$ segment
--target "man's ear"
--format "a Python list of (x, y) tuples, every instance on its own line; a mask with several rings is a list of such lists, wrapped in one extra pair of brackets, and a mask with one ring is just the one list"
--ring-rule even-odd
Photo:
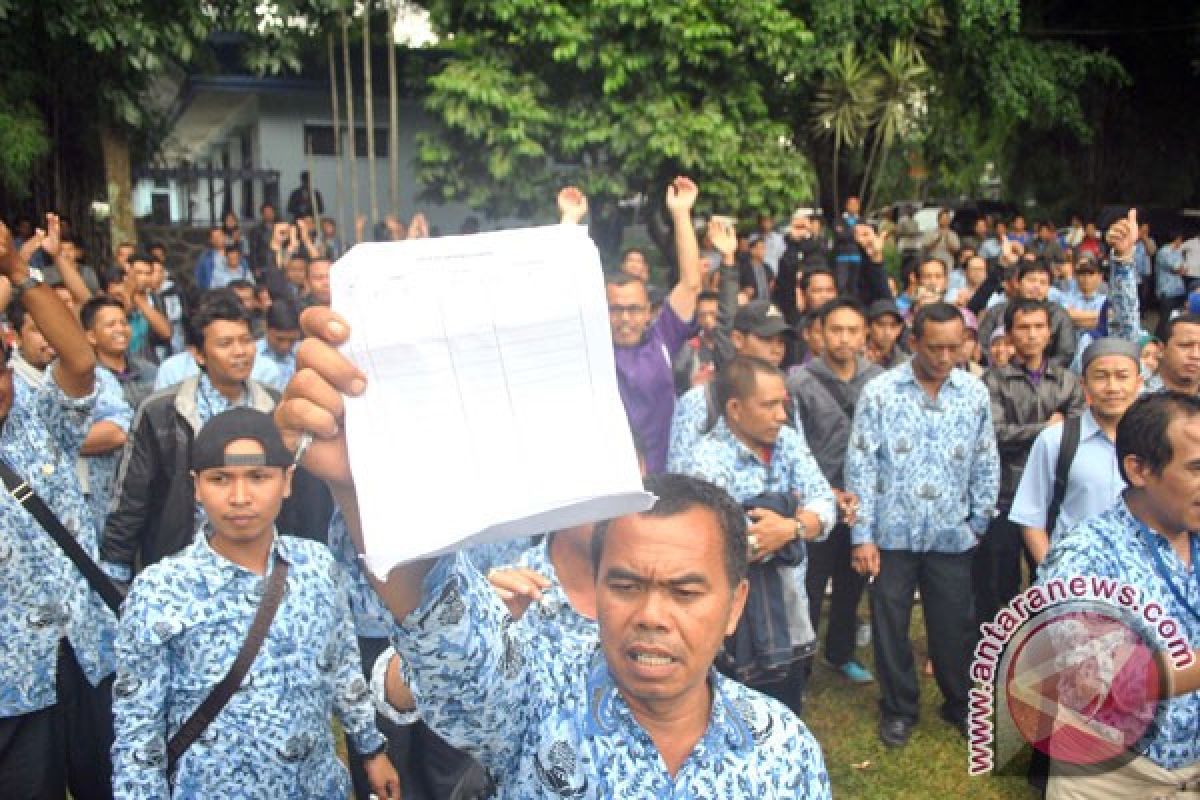
[(1144, 488), (1146, 484), (1146, 480), (1149, 470), (1141, 459), (1135, 455), (1129, 454), (1124, 457), (1122, 464), (1125, 473), (1129, 480), (1129, 484), (1135, 488)]
[(732, 603), (729, 617), (726, 626), (725, 635), (730, 636), (734, 634), (743, 612), (748, 594), (749, 585), (747, 580), (744, 578), (734, 590)]

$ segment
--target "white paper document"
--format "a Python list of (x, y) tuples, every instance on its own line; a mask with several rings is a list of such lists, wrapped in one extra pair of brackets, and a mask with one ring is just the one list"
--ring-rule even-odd
[(648, 509), (654, 498), (643, 491), (630, 431), (618, 392), (599, 254), (583, 227), (566, 225), (403, 242), (358, 244), (332, 267), (333, 307), (353, 328), (343, 352), (369, 376), (365, 395), (347, 400), (346, 427), (350, 459), (362, 514), (367, 565), (379, 577), (395, 565), (476, 544), (540, 533)]

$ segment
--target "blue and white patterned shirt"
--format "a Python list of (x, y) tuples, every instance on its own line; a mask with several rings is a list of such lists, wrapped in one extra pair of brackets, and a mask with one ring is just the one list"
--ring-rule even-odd
[(847, 489), (860, 499), (857, 521), (852, 531), (853, 544), (875, 543), (880, 549), (956, 553), (969, 550), (984, 533), (998, 498), (1000, 467), (988, 392), (982, 381), (957, 368), (951, 372), (933, 401), (916, 381), (911, 361), (874, 378), (865, 386), (857, 406), (846, 462)]
[[(124, 449), (119, 447), (107, 453), (81, 457), (86, 473), (84, 489), (97, 531), (103, 530), (115, 484), (116, 477)], [(113, 372), (98, 364), (95, 370), (96, 379), (97, 399), (92, 415), (92, 424), (109, 421), (127, 434), (133, 421), (134, 410), (127, 401), (123, 388)]]
[(136, 578), (124, 605), (117, 642), (118, 673), (113, 692), (116, 740), (113, 747), (114, 791), (116, 798), (216, 797), (341, 798), (350, 796), (350, 777), (336, 754), (330, 715), (336, 712), (356, 752), (370, 752), (382, 745), (360, 659), (340, 569), (323, 544), (287, 536), (275, 536), (271, 564), (277, 557), (289, 563), (286, 592), (261, 649), (240, 689), (179, 761), (169, 789), (166, 771), (166, 742), (226, 674), (246, 636), (268, 580), (218, 555), (209, 545), (207, 531), (182, 552), (149, 567)]
[[(1043, 584), (1055, 579), (1069, 579), (1076, 576), (1092, 576), (1112, 578), (1138, 588), (1141, 594), (1139, 602), (1143, 608), (1150, 602), (1157, 602), (1168, 616), (1174, 619), (1193, 651), (1200, 647), (1200, 617), (1179, 602), (1156, 566), (1152, 550), (1156, 551), (1176, 588), (1194, 609), (1200, 608), (1200, 584), (1196, 572), (1200, 565), (1193, 563), (1191, 569), (1186, 567), (1165, 538), (1155, 533), (1133, 515), (1122, 497), (1106, 511), (1083, 522), (1073, 529), (1055, 538), (1045, 559), (1038, 570), (1038, 583)], [(1157, 706), (1153, 723), (1134, 749), (1160, 766), (1173, 770), (1200, 763), (1200, 691), (1161, 701)]]
[[(59, 643), (66, 636), (88, 680), (96, 684), (113, 671), (113, 640), (116, 630), (116, 617), (89, 588), (81, 573), (27, 511), (4, 490), (0, 495), (0, 719), (45, 709), (56, 702), (56, 674)], [(68, 396), (58, 387), (51, 367), (40, 387), (27, 386), (17, 397), (0, 434), (0, 456), (28, 482), (93, 559), (97, 558), (97, 532), (76, 476), (76, 461), (90, 426), (97, 393), (79, 399)]]
[(789, 492), (798, 496), (799, 508), (814, 512), (821, 520), (821, 534), (817, 541), (824, 539), (836, 524), (837, 518), (833, 492), (820, 467), (797, 430), (788, 426), (782, 427), (772, 450), (769, 465), (733, 435), (723, 416), (694, 448), (688, 471), (692, 475), (703, 478), (726, 490), (739, 504), (766, 492)]
[(514, 624), (489, 584), (463, 554), (443, 558), (425, 579), (422, 605), (393, 630), (393, 641), (411, 678), (422, 720), (451, 744), (477, 756), (497, 782), (500, 800), (635, 798), (814, 798), (830, 798), (828, 779), (818, 744), (803, 724), (780, 704), (712, 672), (713, 706), (707, 731), (673, 779), (664, 767), (661, 755), (616, 688), (600, 649), (578, 652), (540, 647), (529, 625)]
[[(697, 445), (708, 431), (709, 408), (708, 393), (705, 386), (698, 386), (690, 389), (677, 399), (670, 429), (667, 460), (667, 471), (683, 474), (691, 472), (691, 459)], [(802, 445), (807, 447), (802, 426), (799, 419), (793, 419), (793, 430), (799, 437)]]

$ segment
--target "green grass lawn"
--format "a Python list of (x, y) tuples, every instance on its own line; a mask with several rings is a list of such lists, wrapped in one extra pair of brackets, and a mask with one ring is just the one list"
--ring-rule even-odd
[[(879, 685), (856, 686), (817, 663), (811, 678), (803, 718), (821, 744), (835, 798), (861, 799), (944, 798), (969, 798), (973, 800), (1030, 800), (1037, 796), (1024, 782), (1024, 758), (1019, 765), (1020, 776), (968, 776), (966, 742), (956, 730), (941, 720), (938, 711), (942, 698), (933, 678), (920, 672), (921, 718), (907, 747), (893, 750), (884, 746), (877, 736)], [(915, 659), (920, 671), (926, 656), (924, 623), (919, 604), (914, 609), (912, 635)], [(871, 646), (858, 651), (861, 662), (873, 669)], [(865, 608), (860, 612), (865, 621), (868, 613)]]

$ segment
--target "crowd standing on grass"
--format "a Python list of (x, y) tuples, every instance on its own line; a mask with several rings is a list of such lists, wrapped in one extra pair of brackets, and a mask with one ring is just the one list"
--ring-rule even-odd
[[(906, 748), (917, 725), (946, 723), (966, 737), (971, 654), (980, 628), (1032, 581), (1095, 573), (1128, 581), (1174, 616), (1193, 649), (1200, 648), (1200, 517), (1200, 242), (1172, 229), (1153, 238), (1134, 210), (1101, 226), (1077, 216), (1061, 233), (1051, 221), (979, 217), (970, 233), (955, 230), (948, 210), (924, 233), (908, 208), (876, 225), (851, 196), (832, 218), (797, 210), (783, 226), (764, 213), (742, 232), (730, 217), (694, 218), (702, 187), (678, 176), (660, 198), (671, 226), (671, 263), (655, 270), (649, 250), (629, 248), (604, 276), (618, 388), (655, 506), (646, 512), (405, 565), (378, 582), (360, 568), (361, 525), (342, 432), (343, 397), (364, 391), (362, 377), (338, 350), (350, 332), (330, 308), (330, 268), (349, 246), (305, 174), (283, 212), (266, 202), (252, 221), (227, 212), (194, 265), (155, 242), (128, 242), (89, 258), (68, 220), (47, 212), (36, 225), (0, 226), (0, 307), (4, 307), (0, 391), (0, 632), (0, 796), (17, 798), (366, 797), (397, 798), (831, 797), (821, 746), (803, 721), (813, 668), (860, 687), (864, 710), (878, 696), (878, 736), (888, 748)], [(1128, 758), (1101, 771), (1036, 758), (1029, 780), (1051, 798), (1180, 797), (1200, 780), (1200, 695), (1182, 678)], [(427, 238), (428, 221), (355, 219), (354, 240)], [(587, 224), (588, 197), (572, 186), (556, 197), (562, 225)], [(932, 673), (942, 698), (939, 723), (919, 720), (919, 673)], [(929, 663), (915, 660), (908, 627), (916, 597), (925, 609)], [(346, 736), (347, 758), (339, 759), (332, 717)]]

